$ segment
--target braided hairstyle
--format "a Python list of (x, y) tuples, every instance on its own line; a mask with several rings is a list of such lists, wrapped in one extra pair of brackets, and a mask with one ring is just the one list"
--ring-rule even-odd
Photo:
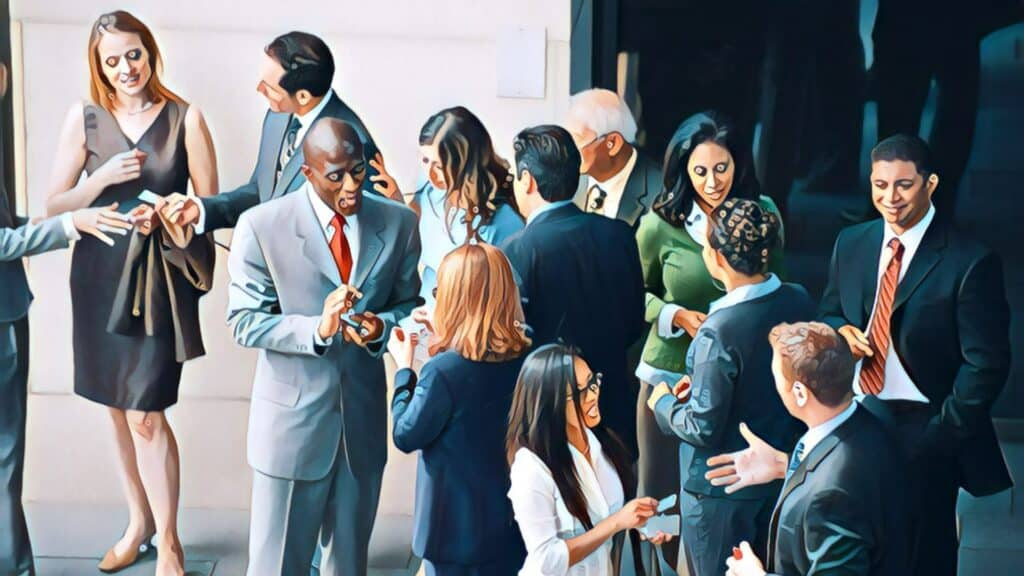
[(767, 271), (770, 256), (780, 245), (780, 220), (777, 215), (762, 208), (757, 201), (739, 198), (729, 198), (710, 214), (709, 221), (708, 238), (710, 247), (721, 254), (735, 271), (748, 276), (763, 274)]

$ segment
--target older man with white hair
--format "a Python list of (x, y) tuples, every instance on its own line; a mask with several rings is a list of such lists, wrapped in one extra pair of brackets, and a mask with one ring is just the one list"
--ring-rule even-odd
[(622, 220), (635, 228), (640, 218), (649, 208), (660, 187), (660, 170), (657, 164), (641, 155), (634, 146), (637, 130), (636, 122), (626, 103), (614, 92), (603, 89), (588, 89), (572, 96), (565, 126), (572, 136), (581, 154), (581, 174), (588, 175), (573, 201), (583, 210)]

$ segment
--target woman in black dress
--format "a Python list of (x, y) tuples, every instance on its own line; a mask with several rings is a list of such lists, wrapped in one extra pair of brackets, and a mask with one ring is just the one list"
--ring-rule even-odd
[(214, 257), (211, 238), (189, 238), (191, 233), (164, 223), (151, 205), (140, 203), (139, 196), (145, 189), (158, 196), (185, 191), (190, 181), (196, 195), (214, 194), (218, 188), (215, 153), (202, 113), (165, 87), (160, 81), (161, 55), (150, 30), (129, 13), (119, 11), (102, 15), (92, 27), (88, 54), (91, 76), (91, 101), (73, 105), (63, 126), (46, 210), (50, 215), (87, 206), (116, 204), (136, 222), (136, 230), (109, 247), (88, 236), (74, 246), (71, 273), (76, 394), (109, 407), (131, 519), (122, 538), (108, 551), (98, 568), (111, 573), (132, 564), (157, 533), (157, 575), (183, 574), (184, 559), (176, 526), (179, 490), (179, 461), (177, 443), (163, 411), (176, 403), (182, 363), (204, 353), (198, 321), (198, 298), (210, 288)]

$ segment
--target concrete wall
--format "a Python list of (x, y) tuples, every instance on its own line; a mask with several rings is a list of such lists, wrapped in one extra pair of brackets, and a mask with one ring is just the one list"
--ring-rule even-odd
[[(255, 90), (262, 47), (276, 35), (296, 28), (320, 34), (332, 48), (338, 66), (334, 89), (363, 117), (402, 187), (411, 187), (417, 174), (417, 132), (428, 115), (443, 107), (460, 103), (475, 111), (488, 126), (499, 150), (509, 157), (511, 136), (525, 125), (556, 121), (568, 104), (570, 3), (552, 0), (384, 0), (360, 2), (350, 0), (273, 2), (262, 0), (211, 2), (201, 0), (97, 2), (73, 0), (14, 0), (11, 17), (20, 27), (20, 51), (22, 118), (22, 172), (19, 205), (32, 216), (41, 214), (60, 125), (71, 102), (89, 94), (86, 49), (89, 26), (101, 12), (118, 8), (130, 10), (153, 28), (165, 56), (166, 83), (205, 112), (216, 146), (222, 189), (229, 189), (245, 181), (252, 170), (265, 104)], [(105, 409), (73, 395), (70, 308), (68, 289), (68, 252), (39, 256), (30, 262), (31, 282), (37, 298), (31, 314), (31, 387), (25, 497), (38, 500), (119, 501), (121, 497)], [(180, 404), (169, 412), (182, 448), (183, 506), (247, 508), (249, 497), (249, 470), (245, 460), (245, 434), (254, 354), (232, 342), (224, 322), (227, 277), (223, 257), (218, 266), (215, 289), (202, 303), (203, 326), (208, 355), (185, 366)], [(547, 27), (546, 94), (544, 99), (506, 99), (497, 97), (496, 38), (502, 25), (512, 23)], [(392, 458), (384, 492), (383, 512), (411, 512), (411, 460)]]

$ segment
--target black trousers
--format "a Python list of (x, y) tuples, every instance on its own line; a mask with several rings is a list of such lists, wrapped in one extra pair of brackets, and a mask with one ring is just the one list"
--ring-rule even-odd
[(938, 441), (927, 428), (932, 415), (925, 405), (911, 402), (891, 402), (885, 402), (892, 414), (892, 422), (909, 462), (908, 477), (911, 498), (912, 556), (913, 574), (919, 576), (956, 576), (959, 544), (956, 527), (956, 505), (959, 492), (956, 453), (957, 447), (950, 441)]

